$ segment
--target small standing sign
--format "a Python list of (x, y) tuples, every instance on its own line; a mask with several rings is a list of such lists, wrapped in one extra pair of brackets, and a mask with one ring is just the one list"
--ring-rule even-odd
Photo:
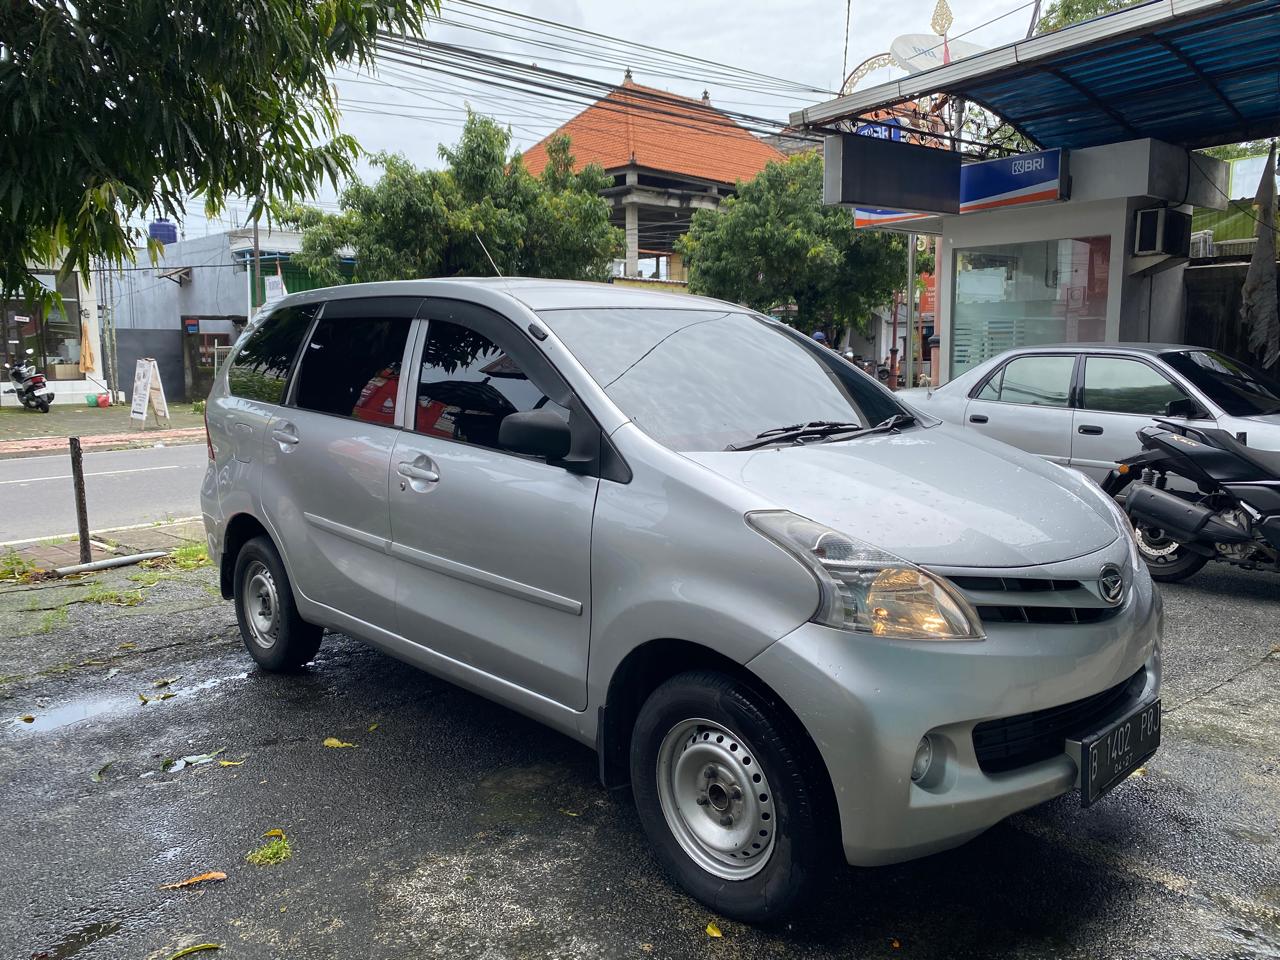
[(134, 386), (132, 396), (131, 419), (138, 422), (140, 428), (145, 429), (148, 409), (153, 412), (157, 427), (163, 419), (165, 427), (169, 425), (169, 414), (157, 362), (152, 358), (139, 358), (136, 364)]

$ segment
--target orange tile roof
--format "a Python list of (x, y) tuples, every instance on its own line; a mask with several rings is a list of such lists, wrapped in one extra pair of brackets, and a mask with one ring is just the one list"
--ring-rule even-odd
[(636, 84), (628, 80), (523, 153), (525, 167), (536, 176), (547, 164), (546, 142), (558, 134), (569, 134), (576, 169), (594, 161), (609, 171), (630, 165), (727, 184), (753, 178), (768, 162), (785, 159), (781, 153), (705, 102)]

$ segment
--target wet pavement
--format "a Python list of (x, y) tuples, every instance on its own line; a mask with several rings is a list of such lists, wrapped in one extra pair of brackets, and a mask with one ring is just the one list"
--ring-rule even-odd
[[(183, 947), (215, 942), (224, 958), (578, 957), (1275, 957), (1280, 951), (1280, 578), (1210, 567), (1186, 584), (1168, 586), (1164, 744), (1144, 772), (1086, 811), (1070, 796), (1012, 818), (958, 850), (900, 866), (841, 872), (822, 898), (786, 925), (759, 929), (721, 920), (668, 885), (652, 861), (630, 802), (601, 791), (590, 751), (521, 717), (339, 636), (329, 635), (316, 665), (293, 678), (261, 674), (242, 651), (230, 605), (214, 598), (214, 573), (205, 569), (149, 584), (119, 570), (92, 583), (1, 590), (0, 642), (0, 904), (0, 957), (167, 958)], [(293, 856), (272, 867), (244, 861), (270, 829), (285, 832)], [(158, 887), (211, 870), (228, 878), (173, 891)], [(165, 770), (166, 760), (219, 752), (210, 761)], [(725, 936), (711, 940), (704, 929), (714, 919)], [(355, 746), (325, 748), (328, 736)]]

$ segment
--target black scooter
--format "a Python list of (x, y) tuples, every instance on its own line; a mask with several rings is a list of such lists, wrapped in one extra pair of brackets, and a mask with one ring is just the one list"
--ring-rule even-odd
[[(1138, 549), (1155, 580), (1178, 581), (1191, 576), (1212, 559), (1251, 569), (1264, 569), (1280, 572), (1280, 452), (1252, 449), (1226, 431), (1157, 419), (1155, 425), (1142, 428), (1137, 434), (1144, 452), (1119, 462), (1103, 482), (1104, 492), (1122, 501), (1134, 525)], [(1182, 478), (1170, 489), (1169, 478)]]
[(47, 383), (45, 376), (37, 371), (30, 357), (34, 352), (34, 348), (29, 348), (25, 351), (28, 357), (13, 368), (7, 361), (4, 366), (9, 369), (9, 378), (13, 386), (3, 392), (7, 394), (15, 394), (26, 409), (48, 413), (55, 394)]

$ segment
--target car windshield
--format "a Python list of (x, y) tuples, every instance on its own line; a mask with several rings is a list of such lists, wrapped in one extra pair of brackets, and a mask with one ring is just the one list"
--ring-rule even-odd
[(1162, 354), (1162, 359), (1224, 410), (1227, 415), (1245, 417), (1280, 413), (1280, 383), (1271, 377), (1215, 351), (1185, 351)]
[(826, 348), (778, 322), (747, 313), (728, 310), (603, 308), (543, 311), (544, 320), (627, 417), (660, 442), (678, 451), (718, 451), (751, 440), (766, 431), (812, 424), (849, 424), (851, 430), (875, 425), (907, 410), (885, 389)]

